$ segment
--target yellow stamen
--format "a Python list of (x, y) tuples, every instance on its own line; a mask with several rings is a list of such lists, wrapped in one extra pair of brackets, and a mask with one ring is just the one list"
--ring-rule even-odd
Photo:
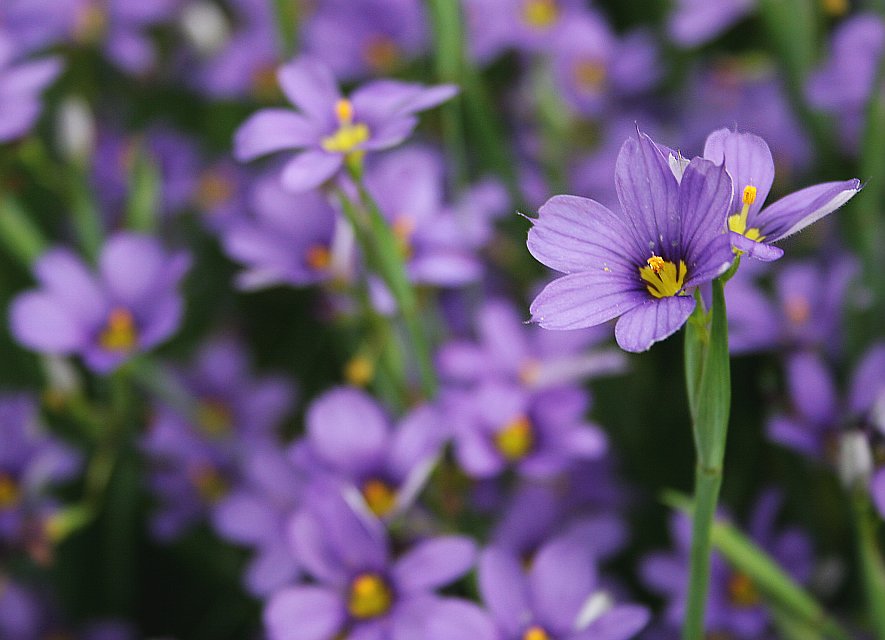
[(328, 136), (321, 141), (322, 148), (331, 153), (342, 153), (349, 154), (358, 152), (358, 147), (369, 139), (369, 128), (363, 123), (353, 123), (355, 113), (353, 105), (348, 99), (341, 98), (337, 101), (334, 108), (336, 118), (340, 127), (332, 134)]
[(118, 307), (111, 310), (105, 328), (99, 336), (99, 344), (108, 351), (123, 352), (131, 351), (135, 347), (138, 338), (134, 318), (131, 312), (124, 308)]
[(524, 634), (522, 640), (549, 640), (550, 636), (546, 632), (544, 629), (538, 626), (531, 626)]
[(523, 7), (523, 17), (526, 23), (533, 27), (541, 29), (549, 27), (559, 17), (559, 10), (556, 0), (525, 0)]
[(649, 266), (639, 268), (640, 276), (647, 284), (648, 291), (656, 298), (669, 297), (682, 294), (684, 283), (687, 273), (687, 268), (685, 262), (680, 260), (678, 268), (673, 262), (665, 261), (660, 257), (653, 255), (648, 261)]
[(360, 619), (374, 618), (383, 615), (389, 610), (392, 603), (392, 593), (384, 580), (376, 574), (361, 574), (354, 579), (351, 585), (348, 603), (348, 610), (353, 617)]
[(578, 63), (574, 70), (575, 79), (580, 86), (587, 89), (594, 90), (601, 88), (607, 76), (606, 67), (600, 61), (594, 60), (585, 60)]
[(759, 242), (766, 238), (761, 233), (759, 228), (753, 227), (748, 229), (747, 225), (749, 210), (750, 206), (755, 202), (757, 195), (757, 188), (752, 185), (746, 185), (742, 194), (742, 208), (740, 212), (729, 216), (728, 221), (728, 226), (729, 230), (740, 234), (754, 241)]
[(349, 360), (346, 364), (344, 370), (344, 378), (352, 385), (362, 387), (366, 386), (374, 377), (375, 370), (373, 361), (364, 355), (357, 355)]
[(757, 194), (757, 188), (751, 185), (747, 185), (744, 189), (742, 196), (742, 200), (743, 204), (748, 206), (753, 204), (755, 202)]
[(353, 104), (347, 99), (342, 98), (337, 101), (334, 108), (336, 117), (339, 123), (342, 125), (352, 124), (354, 115), (354, 111)]
[(331, 253), (328, 247), (319, 244), (309, 247), (306, 254), (306, 262), (309, 267), (317, 271), (322, 271), (328, 269), (331, 264)]
[(366, 61), (371, 67), (377, 71), (388, 71), (394, 68), (399, 58), (399, 51), (395, 42), (390, 38), (382, 36), (378, 36), (369, 41), (364, 51), (364, 56)]
[(208, 399), (198, 404), (197, 410), (197, 423), (201, 430), (210, 436), (217, 437), (228, 435), (231, 431), (233, 423), (233, 418), (231, 410), (229, 406), (221, 400), (213, 399)]
[(751, 580), (746, 574), (738, 572), (732, 575), (728, 583), (728, 589), (729, 597), (733, 604), (742, 607), (748, 607), (756, 605), (760, 603), (760, 597), (758, 592)]
[(377, 479), (371, 479), (364, 484), (362, 488), (362, 493), (367, 505), (376, 516), (383, 517), (390, 513), (396, 505), (396, 492), (386, 483)]
[(20, 492), (17, 483), (8, 475), (0, 473), (0, 510), (10, 509), (16, 506), (20, 499)]
[(534, 443), (534, 436), (531, 421), (525, 416), (520, 416), (511, 421), (502, 429), (495, 434), (494, 438), (496, 447), (505, 459), (512, 461), (519, 460), (529, 453)]

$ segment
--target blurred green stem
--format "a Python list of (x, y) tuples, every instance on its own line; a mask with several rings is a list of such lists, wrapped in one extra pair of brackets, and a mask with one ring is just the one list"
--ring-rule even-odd
[(693, 422), (693, 429), (697, 460), (690, 557), (689, 587), (683, 632), (684, 640), (702, 640), (704, 636), (705, 609), (709, 585), (712, 529), (721, 485), (731, 396), (730, 366), (723, 277), (713, 281), (713, 298), (709, 322), (709, 333), (700, 330), (707, 327), (706, 316), (700, 299), (686, 331), (686, 378)]
[(18, 260), (28, 271), (32, 263), (46, 250), (46, 242), (41, 231), (33, 222), (30, 216), (13, 196), (3, 193), (0, 197), (0, 240), (8, 253)]
[(294, 54), (298, 45), (298, 4), (299, 0), (267, 0), (271, 3), (277, 29), (277, 35), (279, 42), (279, 46), (282, 60), (286, 60)]
[(876, 531), (877, 519), (871, 508), (868, 496), (864, 489), (854, 491), (852, 506), (858, 551), (858, 560), (868, 604), (869, 613), (876, 639), (885, 640), (885, 564), (878, 544)]

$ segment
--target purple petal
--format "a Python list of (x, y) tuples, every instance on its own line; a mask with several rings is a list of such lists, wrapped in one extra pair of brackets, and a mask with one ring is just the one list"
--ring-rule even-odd
[(512, 373), (517, 373), (521, 367), (530, 355), (530, 348), (526, 328), (522, 318), (510, 303), (500, 299), (496, 299), (485, 304), (480, 310), (476, 319), (478, 337), (487, 351), (485, 359), (491, 354), (495, 360)]
[(226, 497), (213, 509), (212, 518), (213, 525), (222, 537), (235, 542), (254, 544), (258, 543), (273, 535), (278, 526), (277, 513), (267, 502), (245, 492), (237, 492)]
[(529, 306), (533, 321), (548, 329), (578, 329), (597, 325), (626, 313), (647, 301), (650, 295), (642, 289), (638, 273), (634, 276), (596, 270), (591, 272), (574, 273), (557, 279), (548, 284)]
[(500, 453), (495, 450), (489, 440), (475, 433), (467, 433), (457, 438), (455, 444), (455, 453), (459, 464), (468, 475), (478, 478), (485, 478), (494, 476), (502, 471), (505, 465)]
[(390, 430), (388, 419), (373, 399), (363, 392), (346, 388), (338, 388), (325, 393), (309, 407), (306, 419), (308, 439), (316, 455), (325, 463), (340, 471), (356, 473), (376, 464), (383, 459), (390, 437)]
[(820, 454), (823, 441), (821, 432), (812, 424), (782, 415), (774, 415), (766, 425), (766, 435), (771, 441), (814, 458)]
[(509, 552), (497, 547), (489, 547), (481, 554), (478, 565), (478, 586), (483, 601), (490, 611), (496, 622), (509, 635), (513, 635), (521, 631), (525, 621), (531, 614), (529, 599), (528, 584), (517, 557)]
[(571, 536), (562, 536), (544, 545), (536, 555), (532, 563), (529, 580), (534, 611), (543, 625), (553, 629), (567, 629), (571, 628), (588, 597), (594, 592), (597, 584), (597, 576), (595, 564), (589, 547)]
[(773, 182), (775, 170), (772, 155), (766, 142), (760, 137), (750, 133), (740, 133), (726, 129), (721, 129), (709, 135), (705, 144), (704, 157), (718, 165), (724, 164), (725, 168), (732, 177), (734, 192), (734, 210), (728, 213), (736, 213), (741, 210), (744, 187), (753, 186), (757, 188), (755, 202), (749, 207), (748, 227), (759, 226), (755, 222), (756, 217), (767, 197)]
[(762, 241), (758, 242), (738, 233), (729, 231), (729, 236), (732, 246), (741, 251), (749, 257), (765, 262), (771, 262), (780, 259), (784, 253), (783, 249)]
[(846, 181), (824, 183), (803, 189), (782, 198), (761, 212), (758, 226), (768, 242), (776, 241), (794, 234), (824, 217), (842, 206), (858, 193), (862, 187), (859, 180), (854, 179)]
[(346, 573), (336, 560), (329, 547), (326, 534), (320, 522), (311, 514), (302, 512), (295, 515), (289, 524), (287, 533), (290, 546), (304, 569), (321, 582), (333, 584), (343, 583), (346, 578)]
[(646, 135), (639, 132), (637, 138), (629, 137), (622, 147), (616, 163), (615, 185), (621, 206), (635, 227), (634, 235), (644, 250), (638, 257), (644, 260), (654, 253), (669, 260), (676, 257), (673, 244), (680, 241), (679, 219), (676, 215), (679, 185), (669, 166), (668, 162), (653, 141)]
[(474, 564), (476, 556), (476, 545), (472, 539), (461, 536), (445, 536), (431, 539), (416, 545), (403, 555), (393, 567), (393, 577), (397, 587), (402, 593), (411, 593), (421, 591), (429, 591), (449, 584), (467, 573)]
[(734, 258), (729, 242), (718, 239), (725, 234), (725, 227), (732, 199), (732, 181), (725, 169), (701, 158), (694, 158), (685, 170), (679, 187), (678, 202), (682, 228), (681, 232), (682, 252), (688, 268), (687, 286), (693, 286), (710, 280), (725, 271)]
[(306, 56), (301, 56), (282, 66), (276, 73), (281, 89), (289, 100), (308, 116), (319, 124), (331, 127), (334, 123), (334, 108), (341, 95), (336, 81), (330, 69), (319, 60)]
[(28, 348), (41, 352), (55, 354), (70, 354), (80, 349), (89, 338), (84, 327), (80, 326), (67, 307), (54, 296), (40, 292), (29, 292), (20, 295), (12, 302), (10, 313), (10, 325), (11, 331), (16, 340)]
[(787, 380), (792, 401), (799, 413), (806, 419), (818, 424), (827, 424), (836, 420), (838, 409), (837, 394), (834, 382), (828, 369), (817, 354), (809, 352), (801, 352), (791, 356), (787, 362)]
[(275, 594), (264, 608), (263, 618), (270, 640), (329, 640), (334, 637), (343, 625), (346, 619), (344, 603), (334, 591), (317, 587), (302, 586), (285, 589)]
[(107, 311), (107, 303), (93, 275), (79, 257), (67, 250), (60, 249), (47, 252), (36, 263), (34, 269), (36, 278), (84, 326), (96, 326), (102, 322)]
[(648, 350), (653, 343), (663, 340), (677, 331), (685, 322), (694, 310), (695, 302), (691, 296), (675, 296), (654, 300), (650, 300), (624, 314), (616, 325), (615, 334), (618, 345), (626, 351), (639, 352)]
[(287, 109), (265, 109), (253, 115), (236, 131), (234, 138), (234, 157), (240, 161), (248, 161), (263, 155), (286, 149), (293, 149), (310, 146), (317, 143), (320, 135), (315, 124), (302, 116)]
[(644, 607), (633, 605), (618, 605), (606, 612), (582, 631), (570, 639), (573, 640), (628, 640), (638, 634), (648, 623), (651, 617), (649, 611)]
[(880, 518), (885, 519), (885, 468), (881, 468), (875, 473), (871, 481), (870, 488), (871, 496), (874, 504), (879, 514)]
[(244, 577), (245, 584), (251, 593), (260, 596), (268, 596), (279, 589), (292, 582), (298, 572), (298, 566), (290, 552), (285, 546), (278, 544), (272, 544), (259, 549), (249, 564)]
[(413, 410), (401, 421), (389, 445), (388, 462), (391, 469), (399, 478), (405, 479), (419, 466), (434, 458), (450, 435), (449, 428), (438, 411), (430, 406), (423, 406)]
[(282, 184), (287, 190), (293, 193), (298, 193), (311, 190), (321, 185), (335, 175), (343, 164), (344, 156), (340, 154), (331, 154), (321, 150), (308, 150), (297, 155), (286, 164), (281, 175)]
[(134, 310), (151, 301), (154, 294), (173, 284), (187, 265), (179, 264), (181, 260), (170, 260), (170, 256), (162, 249), (155, 239), (131, 233), (118, 233), (107, 241), (99, 259), (99, 270), (103, 281), (117, 302), (124, 304)]
[(593, 270), (614, 269), (621, 273), (636, 274), (636, 253), (643, 257), (648, 248), (632, 241), (634, 234), (626, 221), (599, 203), (589, 199), (572, 196), (554, 196), (540, 208), (538, 217), (529, 231), (527, 245), (529, 250), (536, 259), (547, 266), (563, 273), (583, 272)]
[(870, 348), (855, 370), (850, 387), (849, 407), (852, 413), (859, 414), (869, 412), (885, 392), (885, 344), (879, 343)]
[(500, 640), (496, 627), (488, 614), (474, 603), (454, 598), (448, 598), (440, 601), (434, 609), (428, 621), (423, 640)]

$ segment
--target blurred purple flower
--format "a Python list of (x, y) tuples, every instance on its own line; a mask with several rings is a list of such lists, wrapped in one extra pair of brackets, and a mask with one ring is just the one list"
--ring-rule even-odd
[(839, 208), (860, 191), (861, 185), (858, 179), (836, 182), (828, 182), (805, 188), (782, 198), (766, 208), (762, 209), (774, 179), (774, 162), (768, 146), (762, 138), (753, 134), (721, 129), (710, 134), (705, 144), (704, 157), (718, 164), (724, 164), (733, 181), (733, 213), (728, 216), (728, 226), (733, 246), (744, 254), (765, 261), (775, 260), (783, 256), (783, 250), (771, 244), (798, 232)]
[(290, 529), (290, 540), (295, 554), (315, 583), (294, 585), (280, 590), (271, 597), (264, 610), (264, 623), (270, 640), (279, 640), (297, 637), (301, 640), (330, 640), (343, 633), (350, 638), (421, 638), (441, 599), (433, 591), (460, 578), (473, 566), (476, 552), (473, 541), (463, 536), (440, 536), (416, 543), (395, 559), (391, 557), (389, 541), (379, 522), (358, 516), (340, 496), (316, 494), (308, 507), (294, 517)]
[(711, 40), (751, 13), (755, 7), (755, 0), (677, 0), (675, 8), (668, 21), (668, 33), (675, 42), (685, 47), (694, 47)]
[(77, 255), (66, 249), (51, 249), (36, 262), (33, 272), (42, 288), (20, 294), (11, 304), (10, 319), (12, 334), (21, 344), (40, 353), (82, 356), (89, 367), (100, 373), (108, 373), (137, 353), (149, 350), (171, 336), (179, 326), (183, 302), (176, 289), (191, 261), (185, 252), (168, 253), (151, 237), (121, 232), (107, 239), (99, 258), (98, 273), (94, 275)]
[(700, 157), (690, 161), (679, 181), (658, 146), (645, 133), (624, 142), (617, 163), (616, 184), (623, 214), (617, 214), (593, 200), (571, 196), (555, 196), (542, 207), (529, 233), (528, 246), (533, 256), (547, 266), (569, 275), (554, 280), (537, 296), (531, 307), (532, 319), (547, 329), (572, 329), (593, 326), (621, 316), (614, 333), (621, 348), (639, 353), (678, 330), (695, 308), (695, 302), (686, 290), (714, 279), (728, 268), (734, 258), (723, 225), (731, 204), (731, 179), (724, 168)]
[(499, 632), (498, 636), (484, 636), (504, 640), (626, 640), (635, 636), (649, 622), (649, 612), (644, 607), (633, 605), (615, 605), (610, 594), (601, 588), (597, 574), (596, 559), (580, 532), (572, 532), (557, 537), (544, 544), (532, 558), (528, 575), (524, 571), (520, 557), (505, 549), (492, 546), (482, 552), (478, 567), (478, 579), (481, 596)]
[(283, 185), (292, 192), (302, 192), (318, 187), (339, 173), (347, 157), (360, 157), (366, 152), (381, 150), (398, 145), (409, 136), (417, 124), (416, 113), (436, 106), (452, 97), (458, 89), (450, 84), (426, 88), (422, 85), (390, 80), (379, 80), (368, 83), (355, 90), (349, 98), (344, 98), (330, 69), (316, 59), (303, 55), (281, 67), (278, 72), (279, 83), (288, 99), (299, 108), (300, 113), (285, 109), (265, 109), (253, 115), (235, 133), (234, 156), (242, 162), (279, 151), (304, 149), (285, 164), (281, 178)]
[(343, 482), (346, 494), (364, 502), (365, 508), (380, 518), (392, 518), (402, 513), (414, 500), (425, 484), (450, 433), (438, 411), (430, 406), (423, 406), (412, 410), (393, 428), (389, 419), (372, 397), (361, 391), (347, 388), (338, 388), (326, 392), (311, 404), (307, 412), (306, 425), (307, 431), (306, 444), (310, 457), (315, 461), (317, 469)]
[(40, 95), (44, 89), (56, 79), (62, 70), (62, 61), (56, 57), (48, 57), (30, 61), (21, 61), (21, 51), (12, 34), (4, 30), (0, 30), (0, 144), (23, 136), (29, 132), (38, 118), (42, 110)]

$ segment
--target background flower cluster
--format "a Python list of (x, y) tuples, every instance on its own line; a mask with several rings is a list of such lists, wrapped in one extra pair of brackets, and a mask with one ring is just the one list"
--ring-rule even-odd
[[(726, 290), (734, 386), (721, 524), (743, 535), (813, 601), (821, 617), (800, 620), (741, 564), (741, 554), (714, 553), (706, 626), (709, 639), (885, 637), (885, 7), (877, 0), (5, 0), (0, 4), (0, 639), (268, 638), (269, 640), (651, 640), (678, 638), (688, 583), (690, 523), (662, 490), (688, 491), (695, 471), (680, 338), (677, 335), (640, 357), (641, 336), (616, 340), (611, 325), (552, 332), (533, 301), (555, 275), (532, 257), (569, 274), (570, 260), (545, 258), (560, 239), (541, 205), (556, 194), (577, 194), (620, 212), (616, 172), (623, 143), (668, 157), (678, 180), (683, 160), (703, 156), (688, 171), (726, 162), (739, 202), (741, 159), (728, 156), (732, 131), (760, 135), (770, 148), (768, 189), (745, 196), (744, 228), (756, 224), (769, 242), (740, 237), (744, 251), (770, 260), (782, 251), (769, 243), (794, 232), (777, 219), (779, 198), (812, 184), (858, 177), (807, 193), (845, 208), (777, 245), (789, 251), (770, 264), (746, 259)], [(734, 254), (722, 237), (715, 251), (723, 266)]]

